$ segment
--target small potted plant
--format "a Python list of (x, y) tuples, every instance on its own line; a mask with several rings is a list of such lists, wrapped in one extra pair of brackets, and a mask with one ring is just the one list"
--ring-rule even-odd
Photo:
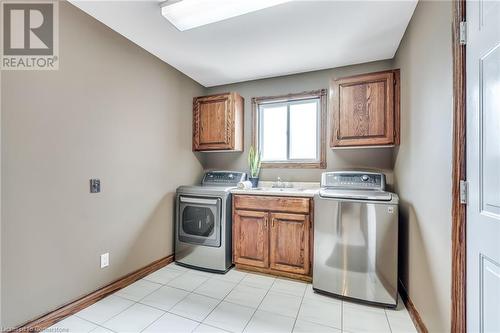
[(259, 151), (255, 149), (251, 145), (250, 150), (248, 155), (249, 173), (249, 180), (252, 184), (253, 189), (254, 188), (258, 187), (260, 169), (261, 167), (261, 156)]

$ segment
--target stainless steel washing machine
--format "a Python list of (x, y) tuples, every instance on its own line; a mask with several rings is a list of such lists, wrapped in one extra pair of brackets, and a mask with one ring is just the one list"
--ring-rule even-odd
[(230, 190), (236, 187), (238, 182), (246, 180), (246, 174), (241, 172), (225, 171), (212, 171), (205, 174), (200, 186), (182, 186), (177, 189), (176, 202), (175, 260), (179, 264), (197, 269), (222, 273), (227, 271), (232, 266), (232, 218), (231, 213), (232, 205)]
[(313, 286), (314, 290), (346, 298), (388, 307), (397, 307), (398, 257), (398, 195), (385, 191), (385, 176), (379, 173), (348, 171), (346, 172), (324, 172), (321, 180), (321, 189), (315, 198)]

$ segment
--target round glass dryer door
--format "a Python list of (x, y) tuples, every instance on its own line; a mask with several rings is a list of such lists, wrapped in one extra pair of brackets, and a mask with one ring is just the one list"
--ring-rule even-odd
[(221, 220), (220, 212), (221, 210), (221, 198), (194, 197), (180, 196), (179, 212), (178, 231), (179, 240), (183, 242), (217, 247), (220, 246)]

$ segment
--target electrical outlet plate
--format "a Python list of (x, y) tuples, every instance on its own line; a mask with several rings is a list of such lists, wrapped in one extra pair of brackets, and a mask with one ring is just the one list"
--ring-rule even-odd
[(109, 253), (106, 253), (102, 254), (100, 258), (101, 268), (105, 268), (105, 267), (109, 266)]
[(90, 179), (90, 193), (99, 193), (101, 192), (101, 188), (100, 179)]

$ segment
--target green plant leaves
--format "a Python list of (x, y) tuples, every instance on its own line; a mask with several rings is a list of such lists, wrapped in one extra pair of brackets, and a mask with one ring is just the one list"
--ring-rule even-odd
[(254, 178), (259, 176), (261, 165), (261, 155), (259, 151), (252, 146), (251, 146), (249, 151), (248, 158), (249, 172), (250, 170), (250, 177)]

